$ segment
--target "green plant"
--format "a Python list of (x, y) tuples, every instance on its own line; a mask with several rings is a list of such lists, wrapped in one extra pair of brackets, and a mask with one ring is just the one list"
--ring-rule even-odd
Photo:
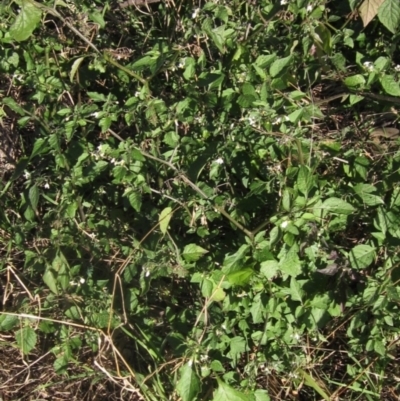
[[(375, 399), (398, 390), (398, 369), (393, 365), (398, 339), (399, 154), (398, 143), (399, 66), (395, 47), (398, 42), (398, 3), (389, 0), (366, 17), (366, 4), (295, 1), (275, 3), (265, 0), (255, 5), (242, 1), (155, 3), (139, 9), (86, 1), (45, 3), (23, 0), (1, 6), (1, 116), (10, 133), (18, 129), (19, 138), (13, 145), (16, 154), (0, 185), (4, 299), (8, 300), (0, 317), (0, 330), (15, 334), (15, 344), (26, 358), (39, 350), (54, 355), (53, 368), (58, 375), (76, 374), (90, 351), (94, 361), (83, 376), (96, 382), (99, 372), (148, 400), (180, 399), (245, 400), (295, 399), (299, 394), (308, 399)], [(365, 27), (351, 14), (359, 8)]]

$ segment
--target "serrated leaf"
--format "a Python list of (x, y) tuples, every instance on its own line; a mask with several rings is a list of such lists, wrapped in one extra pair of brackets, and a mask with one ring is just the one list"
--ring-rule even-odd
[(37, 340), (37, 336), (35, 332), (31, 327), (27, 326), (17, 331), (15, 334), (16, 341), (18, 346), (23, 353), (24, 355), (29, 354), (30, 351), (35, 348)]
[(161, 232), (165, 235), (167, 231), (169, 223), (171, 219), (172, 215), (172, 208), (170, 207), (165, 207), (160, 214), (159, 219), (159, 223)]
[(39, 199), (39, 190), (37, 186), (35, 185), (33, 185), (29, 190), (29, 199), (31, 207), (35, 210), (36, 210), (38, 205)]
[(199, 393), (201, 388), (199, 379), (197, 375), (194, 371), (191, 365), (188, 363), (181, 368), (179, 372), (180, 374), (180, 378), (176, 386), (176, 389), (182, 400), (183, 401), (193, 401)]
[(298, 276), (301, 272), (301, 265), (300, 260), (297, 253), (297, 249), (294, 245), (282, 259), (279, 263), (280, 270), (286, 274), (290, 276), (294, 277)]
[(213, 401), (253, 401), (255, 400), (253, 395), (243, 393), (238, 391), (227, 384), (217, 377), (218, 387), (214, 394)]
[(208, 251), (199, 246), (195, 244), (188, 244), (190, 245), (186, 245), (182, 254), (183, 258), (188, 262), (193, 262), (199, 260), (202, 256), (208, 252)]
[(273, 260), (262, 261), (260, 271), (267, 279), (271, 280), (276, 276), (279, 271), (279, 264), (277, 261)]
[(364, 0), (364, 2), (360, 5), (359, 10), (360, 15), (362, 19), (364, 27), (366, 27), (370, 22), (377, 14), (378, 10), (381, 5), (385, 0)]
[(350, 258), (351, 266), (356, 269), (360, 269), (368, 267), (375, 259), (375, 249), (371, 246), (364, 244), (355, 246), (350, 253)]
[(371, 193), (376, 191), (375, 187), (369, 184), (359, 184), (354, 187), (354, 191), (359, 195), (365, 205), (370, 206), (374, 206), (384, 204), (384, 202), (382, 198), (378, 196)]
[(398, 0), (385, 0), (379, 8), (378, 13), (378, 17), (380, 21), (391, 33), (395, 34), (397, 29), (399, 28), (400, 22), (400, 4)]
[(23, 41), (28, 39), (32, 34), (41, 19), (42, 15), (42, 11), (31, 2), (26, 0), (24, 0), (20, 3), (21, 9), (9, 31), (12, 38), (17, 41)]
[(1, 103), (6, 105), (11, 108), (14, 112), (22, 116), (24, 116), (26, 113), (24, 109), (20, 106), (18, 104), (13, 98), (8, 97), (1, 99)]
[(18, 317), (16, 316), (11, 315), (7, 315), (3, 314), (5, 315), (0, 315), (0, 331), (8, 331), (14, 328), (18, 323)]
[(69, 76), (71, 82), (73, 82), (74, 77), (79, 67), (84, 59), (84, 57), (79, 57), (81, 58), (76, 59), (72, 65), (71, 70)]

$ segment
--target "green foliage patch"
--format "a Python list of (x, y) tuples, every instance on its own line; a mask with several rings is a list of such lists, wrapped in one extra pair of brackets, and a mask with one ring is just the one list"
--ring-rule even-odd
[[(0, 90), (1, 144), (13, 143), (7, 166), (0, 152), (2, 179), (0, 186), (1, 271), (4, 305), (0, 317), (0, 331), (16, 336), (12, 343), (26, 356), (44, 349), (54, 354), (54, 372), (66, 376), (83, 363), (83, 350), (91, 350), (95, 363), (86, 372), (107, 371), (121, 383), (128, 376), (145, 399), (261, 401), (285, 399), (377, 399), (399, 390), (396, 358), (399, 324), (400, 164), (398, 119), (400, 99), (400, 60), (396, 52), (399, 42), (400, 8), (397, 1), (257, 1), (162, 2), (120, 8), (118, 3), (21, 0), (0, 5)], [(99, 363), (105, 354), (111, 362), (107, 369)]]

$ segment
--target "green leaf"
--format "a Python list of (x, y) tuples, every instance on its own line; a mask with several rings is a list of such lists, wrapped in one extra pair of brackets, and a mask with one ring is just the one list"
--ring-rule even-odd
[(244, 268), (244, 260), (246, 255), (250, 249), (250, 245), (242, 245), (239, 249), (235, 254), (226, 256), (224, 261), (222, 270), (223, 274), (228, 275), (240, 270)]
[(18, 320), (19, 320), (17, 316), (3, 314), (1, 315), (0, 316), (0, 331), (8, 331), (12, 329), (18, 324)]
[(132, 69), (138, 71), (144, 70), (147, 67), (151, 68), (155, 66), (156, 62), (156, 60), (154, 57), (150, 56), (146, 56), (142, 58), (133, 63), (131, 66)]
[(306, 197), (310, 191), (313, 187), (314, 183), (313, 175), (312, 174), (307, 166), (301, 165), (299, 169), (297, 180), (297, 186), (301, 193), (302, 192)]
[(199, 379), (197, 375), (194, 371), (191, 365), (188, 363), (181, 368), (179, 372), (180, 374), (180, 378), (176, 386), (176, 389), (182, 400), (183, 401), (193, 401), (199, 393), (201, 388), (201, 384)]
[(354, 187), (354, 191), (359, 195), (365, 205), (370, 206), (382, 205), (384, 202), (382, 198), (376, 195), (371, 194), (371, 192), (375, 192), (376, 188), (373, 186), (369, 184), (359, 184)]
[(71, 70), (69, 75), (71, 83), (72, 82), (73, 82), (74, 77), (78, 69), (82, 62), (85, 58), (86, 57), (81, 57), (77, 59), (76, 59), (72, 65)]
[(368, 245), (362, 244), (363, 245), (358, 245), (353, 248), (350, 253), (350, 258), (351, 266), (356, 269), (360, 269), (368, 267), (375, 259), (375, 248)]
[(234, 285), (247, 285), (254, 273), (254, 271), (250, 268), (245, 268), (227, 275), (227, 278), (230, 283)]
[(280, 59), (274, 61), (271, 66), (269, 71), (272, 78), (277, 77), (292, 61), (292, 57), (291, 55), (284, 58)]
[(213, 288), (213, 291), (211, 295), (212, 295), (211, 300), (218, 302), (220, 302), (224, 300), (226, 296), (226, 292), (221, 288)]
[(29, 199), (31, 207), (35, 210), (37, 209), (39, 198), (39, 190), (37, 186), (35, 185), (33, 185), (29, 190)]
[(285, 273), (293, 277), (294, 277), (298, 276), (301, 272), (301, 265), (297, 252), (297, 248), (296, 246), (292, 246), (291, 248), (282, 259), (279, 264), (280, 270)]
[(17, 344), (20, 349), (25, 355), (27, 354), (35, 348), (37, 340), (37, 336), (35, 332), (31, 327), (27, 326), (19, 330), (15, 333), (15, 336)]
[(290, 211), (291, 207), (291, 203), (290, 190), (289, 192), (288, 188), (285, 188), (282, 195), (282, 206), (285, 211)]
[(81, 311), (79, 307), (77, 306), (73, 306), (71, 307), (65, 311), (65, 315), (69, 318), (75, 320), (80, 320), (81, 318)]
[(320, 207), (322, 210), (327, 212), (328, 213), (333, 213), (340, 214), (349, 215), (354, 212), (355, 208), (350, 204), (339, 198), (333, 197), (324, 201)]
[(40, 21), (42, 16), (41, 10), (34, 5), (32, 1), (26, 0), (22, 0), (20, 4), (21, 9), (14, 22), (10, 28), (10, 33), (11, 37), (17, 41), (23, 41), (28, 39), (32, 34), (34, 30)]
[(47, 268), (43, 276), (43, 281), (54, 294), (58, 294), (57, 282), (56, 277), (52, 269), (51, 268)]
[(167, 231), (169, 223), (172, 217), (172, 208), (170, 207), (165, 207), (160, 214), (159, 219), (159, 223), (161, 232), (165, 235)]
[(400, 4), (398, 0), (385, 0), (379, 8), (378, 13), (378, 17), (380, 21), (391, 33), (395, 34), (397, 29), (399, 28), (400, 22)]
[(142, 197), (140, 193), (135, 191), (131, 191), (127, 196), (128, 196), (128, 199), (132, 207), (138, 212), (140, 212), (142, 203)]
[(238, 391), (227, 384), (217, 377), (218, 387), (214, 394), (213, 401), (256, 401), (253, 395), (243, 393)]
[(37, 155), (41, 155), (47, 152), (49, 148), (48, 147), (48, 139), (46, 138), (38, 138), (34, 143), (32, 152), (30, 156), (30, 160), (31, 159)]
[(195, 244), (188, 244), (190, 245), (186, 245), (182, 254), (183, 258), (188, 262), (193, 262), (199, 260), (202, 256), (208, 252), (208, 251), (199, 246)]
[(254, 392), (255, 397), (255, 401), (271, 401), (271, 399), (269, 396), (267, 391), (266, 390), (258, 389)]
[(362, 87), (364, 86), (366, 82), (364, 77), (360, 74), (351, 76), (345, 78), (344, 82), (346, 86), (350, 88), (359, 87), (359, 86)]
[(290, 293), (292, 300), (302, 302), (303, 295), (303, 291), (298, 281), (293, 277), (292, 276), (290, 283)]
[(400, 87), (399, 83), (395, 80), (393, 76), (385, 74), (380, 78), (380, 82), (382, 86), (382, 87), (387, 94), (394, 96), (400, 96)]
[(277, 261), (273, 260), (262, 261), (260, 271), (268, 280), (272, 280), (276, 276), (279, 271), (279, 264)]

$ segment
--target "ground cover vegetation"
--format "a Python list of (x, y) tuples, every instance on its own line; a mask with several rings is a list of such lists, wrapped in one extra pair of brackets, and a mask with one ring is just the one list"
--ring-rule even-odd
[(400, 167), (398, 118), (400, 107), (399, 3), (395, 0), (307, 1), (232, 0), (132, 2), (69, 0), (5, 0), (0, 6), (0, 170), (0, 271), (2, 308), (0, 314), (0, 395), (5, 400), (201, 400), (228, 401), (309, 400), (397, 400), (399, 393)]

